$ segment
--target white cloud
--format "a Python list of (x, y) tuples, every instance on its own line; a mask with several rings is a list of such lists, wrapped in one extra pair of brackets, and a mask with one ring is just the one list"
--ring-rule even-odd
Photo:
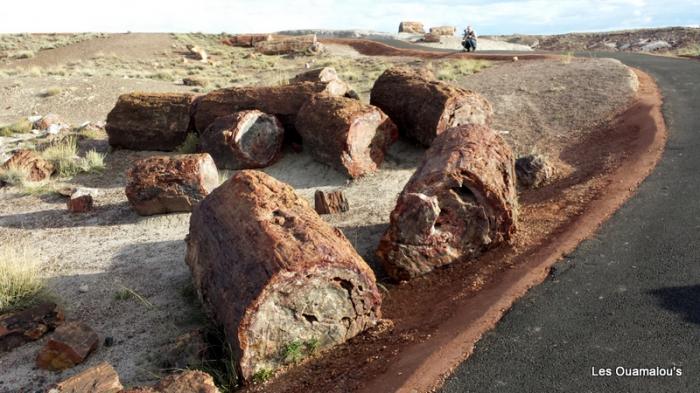
[(299, 0), (292, 3), (279, 0), (201, 0), (197, 1), (169, 0), (131, 0), (109, 1), (81, 0), (26, 0), (22, 1), (8, 1), (3, 6), (4, 16), (0, 32), (141, 31), (267, 32), (286, 29), (315, 28), (360, 28), (395, 32), (400, 20), (420, 20), (428, 26), (447, 24), (461, 26), (472, 24), (483, 34), (522, 32), (520, 33), (551, 33), (571, 31), (587, 31), (639, 27), (647, 25), (687, 25), (696, 23), (700, 15), (700, 0), (680, 0), (663, 6), (643, 0), (585, 0), (581, 1), (513, 0), (480, 1), (472, 0), (432, 0), (404, 1), (360, 0), (356, 1), (326, 0)]

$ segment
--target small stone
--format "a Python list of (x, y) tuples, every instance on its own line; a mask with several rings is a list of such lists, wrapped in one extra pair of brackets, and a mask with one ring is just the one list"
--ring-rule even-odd
[(51, 113), (42, 117), (38, 120), (33, 123), (33, 128), (42, 131), (49, 131), (52, 126), (56, 129), (60, 131), (61, 129), (66, 128), (61, 119), (58, 115)]
[(176, 338), (175, 342), (167, 349), (163, 364), (164, 368), (175, 369), (184, 369), (195, 368), (202, 365), (206, 357), (208, 346), (204, 338), (203, 332), (199, 329), (195, 329)]
[(515, 162), (515, 167), (517, 179), (520, 185), (527, 188), (536, 188), (546, 183), (553, 175), (553, 169), (547, 158), (545, 156), (537, 154), (529, 154), (531, 155), (520, 156)]
[(73, 367), (78, 364), (82, 363), (92, 351), (96, 349), (98, 345), (98, 336), (93, 329), (81, 322), (68, 322), (58, 327), (53, 335), (39, 353), (36, 360), (36, 364), (40, 368), (52, 371), (62, 371)]
[(105, 347), (110, 347), (114, 345), (114, 338), (110, 336), (106, 336), (108, 337), (105, 337), (104, 344)]
[(94, 203), (94, 198), (98, 193), (97, 189), (85, 188), (80, 187), (76, 189), (71, 195), (70, 199), (67, 203), (68, 210), (72, 213), (82, 213), (87, 212), (93, 209)]
[(80, 285), (78, 289), (80, 293), (87, 293), (89, 290), (89, 286), (86, 284), (82, 284), (84, 285)]
[(342, 190), (325, 192), (321, 190), (317, 190), (314, 196), (316, 212), (320, 214), (331, 214), (349, 211), (349, 204)]

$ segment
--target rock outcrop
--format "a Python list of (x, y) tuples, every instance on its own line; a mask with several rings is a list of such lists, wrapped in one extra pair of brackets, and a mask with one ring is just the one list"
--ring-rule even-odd
[(486, 126), (468, 125), (447, 130), (436, 138), (416, 171), (404, 188), (390, 217), (390, 225), (381, 240), (376, 254), (390, 276), (398, 280), (409, 279), (458, 260), (476, 257), (483, 251), (509, 240), (515, 231), (518, 209), (513, 158), (511, 151), (503, 139)]
[(193, 206), (203, 200), (219, 183), (218, 171), (214, 162), (210, 155), (206, 154), (195, 154), (168, 156), (153, 156), (136, 161), (127, 172), (126, 196), (134, 210), (141, 215), (150, 215), (174, 212), (187, 212), (192, 211)]
[(343, 342), (373, 325), (379, 316), (381, 299), (372, 271), (340, 231), (327, 225), (291, 187), (259, 171), (243, 170), (236, 173), (195, 208), (191, 217), (186, 259), (201, 300), (212, 317), (223, 327), (235, 356), (239, 361), (240, 375), (248, 382), (258, 372), (276, 370), (287, 362), (285, 348), (292, 343), (305, 343), (323, 349)]
[(382, 109), (397, 125), (400, 133), (409, 137), (426, 146), (430, 146), (434, 138), (448, 128), (466, 124), (490, 124), (492, 120), (493, 110), (489, 102), (477, 93), (456, 87), (443, 82), (432, 79), (430, 73), (423, 71), (418, 71), (403, 67), (395, 67), (387, 70), (379, 77), (372, 88), (370, 103)]

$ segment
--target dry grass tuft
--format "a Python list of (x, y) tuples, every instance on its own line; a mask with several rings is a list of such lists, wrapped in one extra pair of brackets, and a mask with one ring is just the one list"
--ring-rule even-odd
[(47, 88), (44, 92), (42, 92), (41, 96), (45, 98), (47, 97), (51, 97), (56, 96), (62, 93), (62, 89), (59, 87), (55, 86)]
[(176, 152), (183, 154), (189, 154), (196, 153), (198, 149), (199, 141), (198, 135), (194, 133), (188, 133), (185, 140), (181, 145), (177, 147)]
[(82, 170), (89, 173), (102, 171), (105, 169), (105, 165), (104, 161), (105, 155), (96, 151), (93, 149), (87, 152), (82, 160)]
[(0, 169), (0, 180), (8, 184), (19, 187), (24, 186), (30, 173), (29, 168), (11, 165), (9, 167)]
[(23, 308), (32, 304), (36, 301), (44, 287), (44, 282), (40, 275), (38, 262), (35, 259), (29, 252), (27, 247), (23, 245), (13, 247), (7, 244), (0, 247), (0, 313)]
[(21, 119), (15, 123), (7, 125), (0, 127), (0, 136), (8, 137), (17, 134), (27, 133), (31, 132), (33, 126), (31, 122), (26, 119)]
[(492, 65), (489, 61), (481, 60), (457, 60), (455, 61), (447, 61), (440, 63), (436, 72), (436, 76), (439, 80), (454, 81), (461, 77), (477, 73)]
[(42, 158), (52, 163), (56, 168), (57, 174), (61, 177), (71, 177), (83, 170), (79, 162), (77, 152), (78, 152), (77, 141), (74, 137), (69, 137), (52, 144), (45, 149), (41, 153)]

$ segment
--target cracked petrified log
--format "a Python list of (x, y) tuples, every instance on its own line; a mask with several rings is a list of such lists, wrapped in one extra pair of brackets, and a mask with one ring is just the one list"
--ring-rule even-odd
[(53, 165), (48, 161), (42, 158), (39, 154), (32, 150), (26, 149), (21, 149), (14, 152), (14, 154), (2, 165), (1, 169), (7, 169), (16, 168), (25, 170), (27, 173), (27, 178), (22, 180), (37, 181), (41, 181), (49, 178), (54, 173), (55, 169)]
[(47, 393), (114, 393), (121, 392), (123, 388), (116, 370), (108, 363), (104, 362), (85, 370), (53, 386)]
[(288, 361), (286, 350), (290, 344), (299, 343), (326, 348), (343, 342), (375, 324), (380, 312), (381, 299), (372, 271), (340, 231), (327, 225), (313, 210), (305, 200), (296, 195), (292, 188), (259, 171), (243, 170), (236, 173), (194, 209), (190, 222), (186, 260), (192, 272), (194, 284), (202, 301), (209, 313), (224, 329), (229, 343), (239, 361), (240, 375), (248, 381), (258, 372), (277, 369)]
[(376, 81), (371, 91), (371, 98), (370, 103), (382, 109), (397, 125), (401, 134), (413, 139), (426, 146), (430, 146), (434, 138), (448, 128), (466, 124), (491, 124), (493, 111), (489, 102), (477, 93), (456, 87), (443, 82), (434, 80), (427, 72), (414, 70), (404, 67), (394, 67), (385, 71)]
[(438, 26), (436, 27), (432, 27), (429, 29), (429, 33), (434, 34), (440, 36), (450, 36), (454, 35), (456, 31), (456, 27), (452, 26)]
[(183, 93), (132, 93), (121, 95), (112, 111), (108, 114), (105, 128), (109, 138), (109, 142), (111, 146), (135, 150), (148, 150), (171, 151), (183, 143), (190, 129), (192, 103), (194, 99), (193, 94)]
[(359, 177), (376, 171), (383, 161), (386, 150), (398, 137), (397, 127), (379, 108), (349, 98), (318, 95), (311, 98), (299, 111), (296, 122), (296, 129), (302, 139), (304, 148), (318, 161), (328, 165), (353, 178)]
[(27, 342), (37, 340), (47, 333), (63, 323), (64, 319), (63, 311), (59, 306), (54, 303), (49, 302), (36, 305), (28, 309), (12, 313), (6, 314), (0, 316), (0, 352), (7, 351), (20, 346)]
[(349, 211), (349, 204), (342, 190), (328, 191), (317, 190), (314, 195), (315, 209), (318, 214), (331, 214)]
[(421, 34), (425, 33), (424, 27), (423, 23), (414, 21), (402, 21), (399, 26), (398, 33), (408, 33)]
[(244, 169), (263, 168), (273, 163), (280, 153), (284, 138), (284, 129), (281, 123), (274, 115), (270, 115), (257, 110), (246, 110), (216, 119), (200, 136), (201, 149), (211, 155), (218, 167), (235, 170)]
[(193, 206), (205, 198), (219, 183), (218, 173), (215, 163), (209, 154), (203, 154), (193, 154), (169, 156), (154, 156), (137, 160), (127, 172), (127, 183), (125, 191), (128, 200), (136, 212), (141, 215), (150, 215), (174, 212), (190, 212)]
[(236, 35), (233, 35), (223, 40), (224, 44), (236, 47), (254, 47), (257, 42), (272, 40), (273, 36), (269, 34), (240, 34)]
[(296, 115), (309, 98), (315, 94), (322, 93), (337, 96), (342, 96), (348, 91), (348, 86), (342, 81), (335, 80), (328, 82), (307, 82), (268, 87), (233, 87), (216, 90), (198, 98), (195, 105), (194, 122), (197, 130), (201, 133), (219, 117), (230, 115), (243, 110), (257, 109), (268, 114), (276, 115), (288, 130), (293, 130)]
[(317, 41), (317, 37), (314, 33), (308, 35), (298, 36), (274, 37), (270, 40), (260, 41), (254, 44), (255, 50), (260, 53), (267, 55), (298, 54), (314, 54), (320, 52), (322, 45)]
[(390, 225), (380, 242), (377, 255), (390, 276), (398, 280), (409, 279), (455, 261), (475, 257), (485, 250), (510, 239), (516, 228), (517, 202), (513, 157), (510, 149), (501, 137), (486, 126), (468, 125), (447, 130), (436, 138), (432, 146), (428, 149), (422, 162), (403, 190), (390, 217)]

